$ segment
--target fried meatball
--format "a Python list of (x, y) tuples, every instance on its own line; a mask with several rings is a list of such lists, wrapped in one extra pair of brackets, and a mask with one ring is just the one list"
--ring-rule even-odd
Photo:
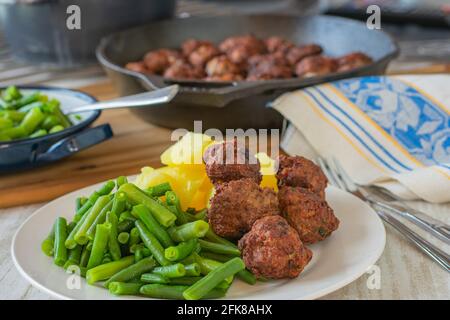
[(220, 54), (219, 50), (214, 46), (210, 44), (205, 44), (201, 45), (190, 54), (188, 58), (189, 61), (192, 65), (200, 67), (204, 67), (207, 62), (214, 57)]
[(183, 42), (181, 48), (182, 54), (186, 57), (187, 57), (195, 50), (202, 45), (208, 45), (213, 46), (213, 44), (211, 42), (203, 40), (199, 40), (191, 38), (192, 39), (188, 39)]
[(373, 60), (368, 56), (363, 53), (359, 52), (354, 52), (347, 55), (341, 57), (337, 59), (338, 67), (337, 71), (347, 71), (360, 67), (364, 66), (373, 62)]
[(262, 277), (275, 279), (286, 278), (295, 278), (301, 273), (312, 257), (312, 251), (305, 247), (299, 237), (298, 233), (289, 225), (285, 219), (277, 215), (273, 215), (258, 219), (253, 225), (251, 230), (239, 241), (238, 246), (242, 253), (243, 260), (247, 268), (258, 278)]
[(250, 46), (240, 45), (230, 49), (227, 53), (227, 55), (232, 62), (241, 66), (246, 66), (247, 62), (248, 59), (254, 55), (261, 53), (256, 47)]
[(201, 79), (204, 75), (203, 69), (195, 67), (182, 60), (178, 60), (165, 70), (163, 76), (167, 78), (178, 79)]
[(169, 49), (160, 49), (148, 52), (144, 57), (144, 63), (149, 72), (155, 74), (162, 74), (167, 68), (181, 57), (180, 53), (177, 51)]
[(325, 190), (328, 181), (326, 176), (322, 171), (320, 167), (315, 164), (310, 160), (300, 156), (288, 156), (280, 155), (279, 160), (279, 167), (276, 175), (279, 186), (289, 186), (306, 188), (315, 193), (324, 200), (325, 197)]
[(240, 239), (245, 233), (249, 231), (256, 220), (262, 217), (272, 215), (278, 215), (279, 213), (277, 196), (273, 190), (269, 188), (262, 188), (252, 179), (247, 178), (233, 181), (217, 185), (215, 194), (210, 203), (210, 207), (207, 214), (209, 223), (214, 232), (218, 235), (226, 238), (232, 240)]
[[(292, 78), (292, 71), (290, 67), (286, 65), (284, 61), (275, 56), (270, 56), (266, 58), (259, 58), (260, 60), (255, 65), (251, 66), (248, 72), (247, 80), (266, 80), (271, 79)], [(252, 60), (253, 64), (255, 59)]]
[(254, 51), (260, 53), (265, 53), (266, 49), (264, 42), (252, 35), (244, 35), (242, 36), (235, 36), (229, 37), (222, 41), (219, 45), (219, 49), (223, 52), (227, 52), (234, 48), (242, 46), (250, 48)]
[(286, 54), (286, 58), (290, 65), (295, 65), (304, 58), (309, 56), (318, 55), (322, 53), (322, 49), (323, 48), (318, 45), (314, 44), (309, 44), (311, 45), (307, 45), (296, 47), (290, 48)]
[(137, 61), (139, 62), (130, 62), (125, 65), (125, 68), (132, 71), (143, 73), (147, 73), (149, 72), (145, 65), (142, 61)]
[(233, 139), (233, 140), (215, 144), (206, 149), (203, 159), (206, 165), (206, 172), (212, 183), (216, 184), (244, 178), (250, 178), (259, 184), (262, 179), (260, 172), (260, 166), (259, 161), (255, 158), (250, 159), (249, 152), (247, 148), (238, 145), (237, 139)]
[(317, 56), (311, 56), (303, 58), (296, 66), (295, 71), (298, 77), (311, 77), (328, 74), (337, 71), (338, 65), (336, 60), (328, 57), (316, 55)]
[(301, 240), (305, 243), (314, 243), (324, 239), (339, 227), (339, 221), (335, 216), (332, 209), (328, 206), (327, 202), (316, 194), (307, 189), (296, 187), (284, 186), (279, 189), (278, 195), (280, 210), (282, 215), (295, 230), (296, 228)]
[(293, 43), (283, 38), (276, 36), (271, 36), (273, 37), (265, 38), (264, 42), (269, 53), (280, 52), (286, 53), (288, 50), (294, 47)]
[(223, 55), (212, 58), (206, 65), (206, 72), (208, 76), (212, 77), (217, 76), (221, 76), (230, 74), (234, 74), (239, 75), (241, 72), (240, 68), (230, 60), (227, 56)]

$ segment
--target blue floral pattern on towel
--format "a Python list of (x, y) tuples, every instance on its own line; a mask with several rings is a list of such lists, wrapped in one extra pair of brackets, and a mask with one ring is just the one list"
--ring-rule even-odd
[(447, 113), (413, 88), (400, 80), (379, 76), (372, 76), (338, 81), (333, 83), (350, 101), (356, 105), (395, 139), (413, 156), (426, 165), (442, 165), (448, 168), (450, 164), (450, 118)]

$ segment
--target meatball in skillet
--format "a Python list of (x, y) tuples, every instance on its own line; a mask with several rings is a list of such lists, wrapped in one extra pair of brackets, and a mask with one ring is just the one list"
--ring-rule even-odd
[(195, 50), (199, 47), (203, 45), (207, 45), (212, 46), (214, 45), (210, 42), (205, 40), (199, 40), (191, 38), (184, 41), (181, 46), (181, 49), (183, 56), (187, 57)]
[(316, 76), (325, 75), (337, 71), (338, 65), (336, 60), (332, 58), (327, 57), (318, 55), (310, 56), (304, 58), (297, 64), (295, 68), (295, 72), (298, 77), (312, 77)]
[(325, 199), (325, 190), (328, 181), (325, 175), (322, 171), (320, 167), (315, 164), (310, 160), (300, 156), (288, 156), (280, 155), (279, 160), (279, 167), (276, 175), (279, 186), (289, 186), (300, 187), (308, 189), (319, 196), (320, 198)]
[(209, 77), (218, 77), (231, 74), (236, 75), (240, 75), (242, 70), (225, 55), (221, 55), (213, 58), (206, 64), (206, 72)]
[(203, 68), (209, 60), (216, 56), (220, 54), (220, 52), (214, 45), (210, 44), (202, 44), (193, 51), (192, 51), (188, 57), (188, 61), (194, 66)]
[(268, 55), (257, 55), (250, 58), (249, 63), (249, 68), (248, 73), (247, 80), (266, 80), (271, 79), (292, 78), (292, 71), (285, 59), (274, 54)]
[(367, 65), (373, 62), (371, 58), (364, 54), (360, 52), (355, 52), (341, 57), (337, 59), (338, 67), (337, 71), (347, 71)]
[(249, 231), (256, 220), (262, 217), (272, 215), (278, 215), (279, 213), (277, 196), (273, 190), (269, 188), (260, 188), (259, 184), (252, 179), (246, 178), (216, 185), (216, 191), (214, 196), (210, 202), (210, 207), (207, 212), (209, 224), (215, 233), (230, 240), (236, 240), (241, 238), (245, 233)]
[(284, 186), (279, 189), (278, 194), (279, 204), (281, 214), (298, 233), (302, 242), (310, 244), (323, 240), (339, 227), (339, 221), (335, 216), (333, 211), (324, 200), (314, 193), (305, 188), (297, 187)]
[(237, 139), (232, 139), (218, 144), (214, 144), (207, 148), (204, 154), (203, 158), (206, 165), (206, 172), (212, 183), (216, 184), (244, 178), (250, 178), (258, 184), (261, 182), (260, 166), (259, 161), (255, 158), (250, 159), (248, 148), (238, 146)]
[(323, 48), (318, 45), (314, 44), (309, 44), (311, 45), (307, 45), (296, 47), (291, 48), (287, 51), (286, 58), (290, 65), (294, 66), (295, 65), (304, 58), (310, 56), (318, 55), (322, 53), (322, 49)]
[(268, 52), (270, 53), (279, 52), (286, 53), (287, 51), (295, 46), (293, 43), (283, 38), (276, 36), (271, 36), (273, 37), (266, 38), (264, 41), (265, 44)]
[(274, 279), (287, 278), (294, 278), (299, 275), (312, 258), (312, 252), (304, 246), (297, 232), (289, 225), (285, 219), (277, 215), (273, 215), (258, 219), (253, 225), (251, 229), (239, 242), (239, 249), (241, 250), (243, 260), (246, 266), (256, 277), (261, 278), (261, 277)]
[(125, 65), (125, 68), (132, 71), (143, 73), (149, 73), (149, 72), (145, 65), (142, 61), (139, 61), (135, 62), (130, 62)]
[(148, 72), (154, 74), (162, 74), (167, 68), (181, 57), (180, 53), (178, 51), (167, 49), (158, 49), (160, 50), (151, 51), (146, 54), (143, 61)]
[(170, 67), (165, 70), (163, 76), (167, 78), (176, 79), (201, 79), (204, 75), (202, 68), (195, 67), (189, 64), (183, 60), (178, 60), (173, 63)]

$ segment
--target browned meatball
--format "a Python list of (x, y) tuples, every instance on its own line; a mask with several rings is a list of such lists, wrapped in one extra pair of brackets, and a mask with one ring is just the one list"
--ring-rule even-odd
[(174, 63), (168, 68), (165, 71), (163, 75), (167, 78), (178, 79), (199, 79), (203, 77), (204, 75), (203, 70), (200, 68), (195, 67), (189, 64), (182, 60), (179, 60)]
[[(278, 56), (268, 55), (264, 57), (258, 56), (257, 58), (253, 58), (251, 61), (254, 65), (251, 66), (248, 72), (247, 80), (265, 80), (269, 79), (292, 78), (292, 71), (290, 67), (285, 63), (285, 60), (279, 58)], [(260, 60), (254, 64), (256, 59)]]
[(155, 74), (162, 74), (167, 68), (181, 57), (180, 53), (177, 51), (169, 49), (160, 49), (148, 52), (144, 57), (144, 63), (149, 72)]
[(257, 47), (251, 46), (239, 45), (227, 51), (227, 55), (232, 62), (239, 65), (244, 66), (246, 65), (248, 59), (254, 55), (259, 54), (260, 52)]
[(223, 55), (212, 58), (206, 65), (206, 71), (207, 75), (211, 77), (218, 76), (233, 74), (239, 75), (241, 72), (240, 68), (237, 65), (230, 61), (230, 60), (227, 56)]
[(208, 45), (212, 46), (213, 45), (212, 43), (208, 41), (202, 40), (193, 39), (191, 38), (192, 39), (187, 39), (187, 40), (183, 42), (181, 47), (182, 53), (185, 57), (187, 57), (195, 50), (202, 45)]
[(288, 156), (280, 155), (279, 160), (279, 167), (276, 175), (279, 186), (289, 186), (306, 188), (315, 193), (324, 200), (325, 197), (325, 190), (328, 181), (326, 176), (322, 171), (320, 167), (315, 164), (310, 160), (300, 156)]
[(313, 44), (309, 44), (311, 45), (307, 45), (296, 47), (290, 48), (286, 55), (286, 58), (290, 65), (295, 65), (304, 58), (310, 56), (317, 55), (321, 53), (322, 53), (322, 49), (319, 45)]
[(214, 46), (210, 44), (205, 44), (201, 45), (190, 54), (188, 58), (189, 61), (192, 65), (200, 67), (204, 67), (207, 62), (214, 57), (220, 54), (219, 50)]
[(293, 43), (283, 38), (276, 36), (271, 36), (273, 37), (265, 38), (264, 42), (269, 53), (280, 52), (286, 53), (290, 48), (294, 47)]
[(317, 56), (311, 56), (303, 58), (296, 66), (295, 73), (296, 71), (297, 76), (302, 77), (311, 77), (328, 74), (337, 71), (338, 64), (336, 60), (328, 57), (316, 55)]
[(125, 68), (132, 71), (143, 73), (147, 73), (149, 72), (145, 65), (142, 61), (137, 61), (139, 62), (130, 62), (125, 65)]
[(337, 59), (338, 65), (338, 71), (347, 71), (360, 67), (364, 66), (373, 62), (372, 58), (371, 58), (363, 53), (359, 52), (355, 52), (341, 57)]
[(244, 35), (242, 36), (234, 36), (227, 38), (219, 44), (219, 49), (223, 52), (227, 52), (236, 47), (244, 46), (245, 47), (251, 48), (256, 52), (260, 53), (264, 53), (266, 50), (264, 42), (252, 35)]
[(240, 239), (245, 233), (249, 231), (256, 220), (262, 217), (270, 215), (278, 215), (279, 213), (277, 196), (273, 190), (269, 188), (260, 188), (259, 184), (252, 179), (241, 179), (217, 185), (215, 194), (210, 203), (210, 207), (208, 210), (208, 220), (211, 227), (216, 234), (231, 240)]
[(329, 236), (334, 231), (339, 227), (339, 221), (335, 216), (333, 211), (323, 199), (316, 194), (304, 188), (298, 187), (283, 186), (279, 189), (278, 196), (280, 209), (281, 213), (293, 228), (297, 230), (301, 240), (305, 243), (314, 243), (322, 240)]
[(289, 225), (285, 219), (277, 215), (273, 215), (258, 219), (253, 225), (251, 231), (246, 234), (239, 242), (239, 248), (242, 253), (242, 257), (247, 268), (258, 278), (262, 277), (275, 279), (286, 278), (295, 278), (301, 273), (312, 257), (312, 251), (305, 247), (299, 237), (298, 233)]
[(245, 178), (250, 178), (259, 184), (262, 178), (260, 172), (260, 165), (258, 160), (254, 157), (250, 158), (248, 149), (244, 146), (240, 146), (236, 138), (232, 140), (216, 144), (214, 144), (206, 149), (203, 159), (206, 165), (206, 172), (212, 183), (215, 184)]

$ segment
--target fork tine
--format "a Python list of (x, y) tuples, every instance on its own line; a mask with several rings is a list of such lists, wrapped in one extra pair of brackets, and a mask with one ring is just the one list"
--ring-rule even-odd
[(340, 176), (342, 181), (346, 184), (347, 188), (347, 190), (353, 191), (357, 190), (357, 186), (344, 169), (338, 160), (334, 157), (333, 156), (332, 162), (333, 160), (334, 167), (338, 175)]
[(343, 183), (330, 164), (330, 162), (323, 158), (319, 157), (318, 159), (319, 165), (322, 169), (330, 182), (337, 187), (344, 190), (347, 190), (347, 186)]

